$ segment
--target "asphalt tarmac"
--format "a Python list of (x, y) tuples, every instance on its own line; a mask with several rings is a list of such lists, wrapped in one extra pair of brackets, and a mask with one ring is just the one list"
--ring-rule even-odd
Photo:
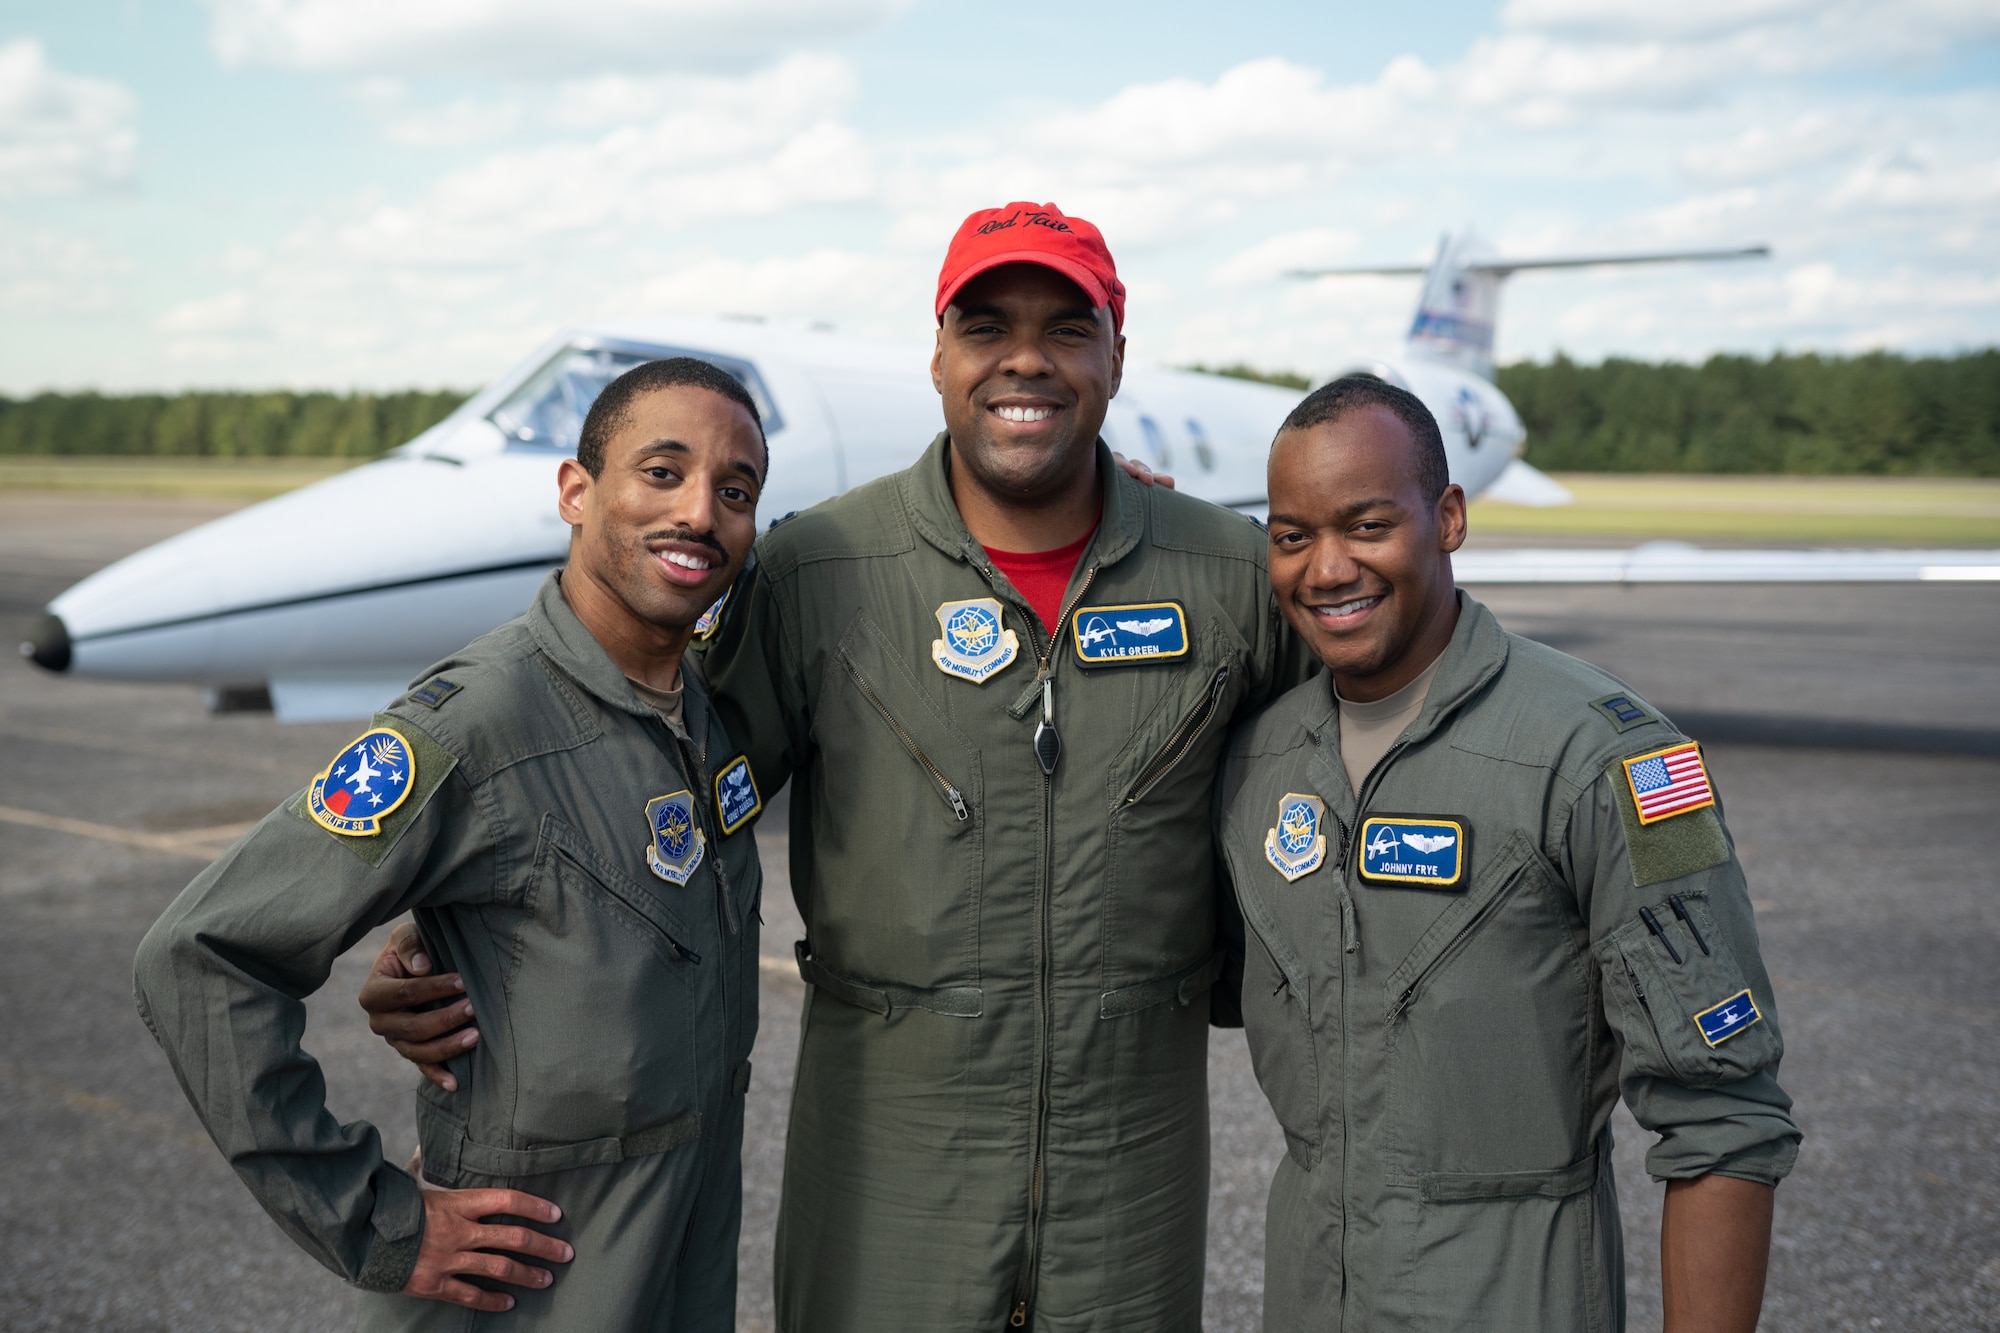
[[(1807, 1137), (1798, 1170), (1780, 1191), (1765, 1330), (2000, 1330), (2000, 744), (2000, 586), (1966, 585), (1482, 590), (1508, 626), (1615, 670), (1704, 740), (1749, 874), (1788, 1045), (1783, 1074)], [(180, 888), (239, 828), (288, 796), (356, 729), (350, 725), (284, 727), (264, 715), (207, 716), (196, 690), (67, 681), (0, 663), (0, 1296), (0, 1329), (324, 1329), (350, 1324), (350, 1292), (280, 1236), (211, 1147), (130, 1001), (130, 962), (139, 937)], [(104, 562), (230, 506), (184, 502), (0, 496), (0, 641), (15, 642), (47, 599)], [(1217, 1034), (1211, 1056), (1214, 1138), (1207, 1327), (1256, 1329), (1265, 1185), (1281, 1148), (1237, 1033)], [(770, 1245), (801, 988), (787, 958), (799, 926), (787, 907), (781, 818), (763, 821), (768, 894), (763, 1022), (746, 1147), (741, 1327), (769, 1328)], [(312, 1006), (306, 1044), (324, 1065), (337, 1116), (374, 1120), (397, 1155), (411, 1150), (410, 1076), (366, 1031), (352, 998), (380, 934), (346, 957)], [(1657, 1329), (1658, 1188), (1643, 1176), (1644, 1134), (1620, 1111), (1618, 1169), (1625, 1210), (1632, 1328)]]

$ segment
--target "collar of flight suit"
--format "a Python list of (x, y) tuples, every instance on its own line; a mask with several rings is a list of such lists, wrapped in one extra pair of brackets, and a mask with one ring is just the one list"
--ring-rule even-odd
[[(660, 714), (637, 694), (620, 668), (578, 618), (561, 593), (559, 568), (544, 580), (527, 615), (528, 627), (537, 644), (559, 669), (585, 691), (604, 704), (643, 719), (660, 720)], [(694, 653), (684, 653), (681, 664), (684, 726), (698, 753), (706, 755), (708, 710), (705, 688), (694, 670)]]
[[(1441, 729), (1460, 708), (1482, 690), (1504, 669), (1509, 653), (1508, 637), (1490, 610), (1458, 589), (1459, 616), (1419, 715), (1397, 739), (1396, 747), (1419, 742)], [(1301, 720), (1318, 742), (1339, 753), (1339, 718), (1331, 672), (1321, 671), (1322, 688), (1317, 692), (1308, 715)]]
[[(902, 474), (903, 498), (914, 527), (926, 540), (948, 556), (964, 560), (993, 578), (992, 563), (980, 543), (970, 535), (952, 497), (949, 478), (949, 432), (941, 432), (917, 464)], [(1096, 534), (1080, 564), (1104, 566), (1120, 560), (1136, 546), (1146, 527), (1144, 484), (1128, 476), (1112, 459), (1111, 451), (1100, 436), (1094, 448), (1103, 502)]]

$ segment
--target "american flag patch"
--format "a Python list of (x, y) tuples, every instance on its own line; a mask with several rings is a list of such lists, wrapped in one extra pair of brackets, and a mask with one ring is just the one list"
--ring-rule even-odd
[(1644, 825), (1715, 804), (1715, 797), (1696, 742), (1685, 743), (1623, 761), (1639, 820)]

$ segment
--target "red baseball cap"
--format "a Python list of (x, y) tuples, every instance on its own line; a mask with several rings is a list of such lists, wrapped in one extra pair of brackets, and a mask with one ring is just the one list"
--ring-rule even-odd
[(1109, 305), (1116, 329), (1122, 329), (1126, 291), (1116, 274), (1114, 261), (1097, 227), (1083, 219), (1064, 215), (1055, 205), (1018, 202), (968, 215), (954, 235), (939, 276), (935, 311), (939, 321), (955, 296), (970, 280), (994, 268), (1011, 263), (1032, 263), (1048, 268), (1077, 283), (1095, 307)]

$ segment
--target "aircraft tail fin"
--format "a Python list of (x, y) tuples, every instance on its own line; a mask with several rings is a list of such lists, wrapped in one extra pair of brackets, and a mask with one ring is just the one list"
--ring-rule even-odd
[(1494, 373), (1494, 341), (1498, 315), (1500, 286), (1505, 274), (1484, 263), (1490, 256), (1490, 247), (1469, 229), (1442, 238), (1435, 258), (1426, 271), (1416, 313), (1406, 339), (1410, 355), (1453, 366), (1490, 380)]

